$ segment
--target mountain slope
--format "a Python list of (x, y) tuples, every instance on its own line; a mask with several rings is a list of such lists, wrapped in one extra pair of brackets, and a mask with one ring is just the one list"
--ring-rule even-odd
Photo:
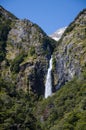
[(43, 130), (76, 130), (85, 130), (86, 128), (86, 96), (85, 98), (86, 92), (86, 70), (84, 76), (82, 80), (75, 78), (64, 86), (51, 97), (46, 100), (44, 100), (38, 103), (37, 107), (35, 111), (36, 116), (38, 121), (42, 122), (41, 123), (41, 126)]
[[(0, 7), (0, 130), (86, 130), (86, 71), (86, 9), (84, 9), (66, 29), (61, 38), (58, 42), (55, 41), (47, 36), (45, 32), (37, 25), (28, 20), (24, 19), (25, 20), (20, 20), (10, 13), (4, 9), (5, 8)], [(43, 98), (44, 93), (45, 89), (45, 79), (47, 72), (48, 64), (52, 53), (53, 60), (52, 79), (52, 83), (54, 91), (57, 90), (52, 96), (46, 99)]]
[[(86, 9), (84, 9), (78, 16), (69, 26), (65, 31), (62, 36), (60, 40), (59, 40), (57, 44), (57, 48), (55, 50), (55, 54), (54, 52), (56, 63), (57, 77), (58, 79), (56, 87), (56, 89), (58, 89), (67, 82), (71, 80), (74, 76), (80, 77), (82, 70), (83, 72), (86, 66)], [(56, 79), (56, 76), (55, 77)]]
[(1, 40), (0, 43), (1, 49), (0, 56), (1, 66), (1, 70), (0, 74), (3, 79), (9, 81), (10, 81), (15, 84), (17, 89), (22, 89), (25, 91), (31, 91), (39, 95), (44, 95), (44, 91), (45, 87), (44, 85), (45, 81), (45, 77), (47, 72), (48, 62), (53, 51), (56, 42), (47, 36), (45, 32), (37, 25), (28, 20), (24, 19), (25, 20), (20, 20), (10, 13), (4, 9), (5, 8), (0, 7), (0, 28), (1, 26), (0, 35)]
[(53, 68), (54, 84), (56, 88), (56, 90), (59, 90), (51, 97), (50, 97), (46, 100), (44, 100), (38, 103), (38, 108), (37, 106), (35, 114), (36, 112), (37, 120), (39, 120), (41, 122), (41, 126), (43, 130), (85, 130), (86, 128), (86, 96), (85, 98), (86, 92), (86, 9), (85, 9), (79, 13), (79, 14), (75, 19), (68, 27), (63, 34), (61, 38), (57, 43), (57, 46), (53, 54)]

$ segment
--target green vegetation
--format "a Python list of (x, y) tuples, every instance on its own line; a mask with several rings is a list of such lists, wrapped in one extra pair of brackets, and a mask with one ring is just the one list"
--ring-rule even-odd
[(19, 66), (20, 64), (24, 59), (25, 54), (23, 52), (20, 54), (12, 61), (10, 69), (12, 72), (17, 73), (19, 72)]
[(69, 33), (73, 30), (76, 25), (73, 21), (65, 31), (65, 35), (67, 33)]
[(41, 123), (41, 127), (43, 127), (43, 130), (61, 130), (85, 130), (86, 128), (86, 97), (85, 98), (86, 92), (86, 77), (83, 77), (83, 79), (78, 79), (76, 78), (69, 82), (64, 86), (53, 96), (39, 103), (37, 108), (36, 111), (38, 111), (37, 115), (38, 115), (37, 119), (41, 119), (42, 116), (43, 120)]
[[(8, 21), (2, 24), (1, 24), (0, 25), (0, 62), (3, 61), (6, 55), (6, 48), (5, 50), (6, 46), (7, 35), (10, 29), (10, 28), (8, 24), (9, 22)], [(1, 22), (1, 21), (0, 19), (0, 24)]]
[[(0, 9), (0, 62), (2, 62), (5, 59), (5, 56), (6, 56), (6, 42), (7, 42), (7, 36), (11, 28), (12, 19), (18, 19), (15, 16), (10, 13), (8, 11), (6, 13), (5, 16), (3, 15), (2, 11), (3, 12), (4, 8), (2, 7), (2, 9)], [(7, 17), (6, 15), (8, 15)], [(8, 14), (7, 13), (8, 13)], [(7, 18), (8, 17), (8, 18)]]
[(37, 96), (27, 92), (26, 93), (22, 90), (16, 91), (16, 89), (15, 85), (10, 82), (7, 82), (2, 79), (0, 79), (0, 103), (0, 115), (1, 121), (0, 128), (1, 130), (14, 129), (18, 129), (18, 128), (22, 130), (26, 129), (29, 130), (57, 130), (55, 129), (60, 130), (85, 130), (86, 128), (86, 83), (86, 75), (85, 77), (86, 72), (85, 71), (81, 79), (78, 79), (76, 78), (69, 82), (53, 95), (53, 96), (43, 100), (41, 99), (39, 100)]
[(4, 41), (0, 41), (0, 62), (3, 61), (6, 55), (6, 50), (5, 49), (6, 45)]
[(53, 70), (57, 69), (56, 68), (56, 59), (57, 58), (53, 57)]
[(11, 83), (12, 82), (7, 82), (2, 79), (0, 79), (0, 91), (1, 89), (0, 94), (0, 130), (9, 130), (13, 129), (30, 130), (38, 130), (37, 126), (38, 128), (39, 126), (37, 124), (36, 118), (33, 113), (33, 110), (36, 104), (37, 97), (36, 96), (31, 94), (30, 96), (28, 93), (24, 93), (22, 90), (16, 91), (15, 87), (16, 86)]
[(30, 49), (30, 52), (29, 52), (32, 57), (36, 52), (35, 51), (35, 47), (33, 45)]

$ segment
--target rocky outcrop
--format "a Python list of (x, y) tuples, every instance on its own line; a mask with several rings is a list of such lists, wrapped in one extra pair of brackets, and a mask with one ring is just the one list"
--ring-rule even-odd
[(77, 17), (76, 19), (75, 17), (74, 23), (73, 21), (65, 31), (62, 37), (58, 43), (60, 45), (58, 45), (56, 50), (55, 51), (56, 62), (56, 66), (58, 81), (56, 88), (57, 89), (58, 89), (67, 82), (74, 78), (76, 75), (79, 79), (80, 77), (80, 75), (83, 70), (83, 68), (86, 64), (86, 9), (81, 12), (80, 13)]
[[(48, 61), (46, 59), (42, 58), (44, 59), (40, 59), (40, 57), (35, 60), (37, 61), (31, 61), (23, 63), (25, 64), (20, 65), (20, 70), (18, 74), (16, 82), (16, 86), (18, 86), (18, 89), (28, 90), (30, 92), (28, 93), (33, 92), (39, 95), (44, 95), (45, 85), (45, 76), (46, 74)], [(44, 61), (46, 60), (46, 62)]]

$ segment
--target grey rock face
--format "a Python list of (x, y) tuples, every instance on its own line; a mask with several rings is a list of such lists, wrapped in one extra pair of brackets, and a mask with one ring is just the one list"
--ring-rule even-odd
[(70, 24), (68, 28), (65, 31), (60, 41), (59, 42), (59, 46), (57, 47), (57, 51), (55, 52), (56, 58), (56, 66), (58, 78), (58, 82), (56, 88), (57, 89), (58, 89), (67, 82), (74, 78), (76, 75), (79, 79), (82, 69), (83, 71), (83, 66), (85, 66), (86, 62), (86, 53), (85, 49), (86, 45), (86, 30), (85, 32), (86, 24), (86, 10), (85, 10), (81, 12), (72, 24)]
[[(4, 27), (5, 25), (4, 33), (6, 29), (9, 25), (10, 29), (8, 31), (7, 29), (6, 38), (6, 45), (5, 47), (6, 53), (0, 65), (0, 76), (4, 79), (13, 83), (14, 83), (17, 90), (22, 89), (25, 91), (33, 92), (39, 95), (44, 95), (45, 83), (45, 79), (47, 71), (48, 63), (50, 56), (53, 53), (54, 47), (56, 43), (53, 39), (49, 38), (43, 30), (37, 25), (28, 20), (24, 19), (25, 20), (21, 20), (17, 18), (0, 6), (0, 20), (1, 26)], [(0, 31), (4, 32), (3, 31), (3, 28)], [(8, 62), (8, 65), (5, 64)]]
[(56, 69), (57, 67), (58, 80), (58, 84), (56, 88), (57, 89), (58, 89), (67, 82), (71, 80), (74, 76), (79, 76), (81, 71), (81, 67), (79, 62), (76, 58), (75, 60), (74, 57), (75, 56), (67, 55), (67, 53), (63, 52), (62, 56), (61, 54), (57, 54), (57, 58), (56, 56), (57, 60), (57, 64)]

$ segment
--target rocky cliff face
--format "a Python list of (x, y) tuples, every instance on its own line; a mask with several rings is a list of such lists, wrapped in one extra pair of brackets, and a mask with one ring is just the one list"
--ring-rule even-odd
[(4, 80), (12, 82), (16, 87), (16, 89), (22, 89), (25, 91), (29, 91), (29, 93), (33, 92), (38, 94), (39, 95), (44, 95), (45, 85), (45, 80), (47, 72), (49, 60), (52, 53), (53, 55), (53, 69), (52, 73), (53, 83), (53, 92), (55, 86), (55, 89), (59, 89), (62, 85), (69, 81), (76, 76), (80, 78), (82, 72), (86, 66), (86, 9), (82, 11), (68, 27), (63, 34), (60, 40), (57, 42), (52, 39), (46, 35), (46, 33), (37, 25), (28, 20), (24, 19), (25, 20), (21, 20), (17, 18), (13, 15), (4, 9), (4, 8), (0, 7), (0, 50), (1, 48), (0, 55), (0, 75)]
[[(1, 7), (0, 8), (0, 130), (42, 130), (86, 130), (86, 9), (82, 11), (72, 23), (68, 27), (65, 31), (60, 40), (56, 42), (47, 36), (40, 27), (28, 20), (20, 20)], [(40, 95), (44, 95), (45, 85), (45, 79), (47, 72), (48, 64), (51, 54), (52, 54), (53, 59), (52, 79), (53, 87), (54, 92), (54, 85), (56, 90), (61, 87), (62, 88), (50, 97), (46, 99), (40, 98)]]
[[(0, 38), (2, 38), (0, 42), (1, 44), (2, 53), (0, 53), (1, 68), (0, 69), (1, 70), (0, 74), (3, 79), (6, 80), (13, 82), (16, 86), (16, 89), (22, 89), (26, 91), (37, 93), (39, 95), (43, 95), (44, 93), (45, 85), (45, 78), (47, 71), (48, 66), (48, 62), (52, 53), (54, 49), (55, 43), (55, 41), (48, 37), (44, 31), (37, 25), (28, 20), (24, 19), (25, 20), (20, 20), (1, 7), (0, 8), (0, 28), (1, 26), (0, 35), (1, 35)], [(5, 32), (5, 36), (4, 38), (4, 34)], [(2, 44), (3, 41), (3, 46)], [(7, 29), (7, 33), (6, 31)]]
[(58, 89), (64, 84), (69, 81), (76, 76), (79, 78), (80, 78), (80, 75), (86, 65), (86, 9), (82, 11), (68, 27), (65, 31), (58, 43), (57, 45), (57, 49), (55, 51), (56, 64), (57, 76), (58, 80), (57, 82), (56, 89)]

